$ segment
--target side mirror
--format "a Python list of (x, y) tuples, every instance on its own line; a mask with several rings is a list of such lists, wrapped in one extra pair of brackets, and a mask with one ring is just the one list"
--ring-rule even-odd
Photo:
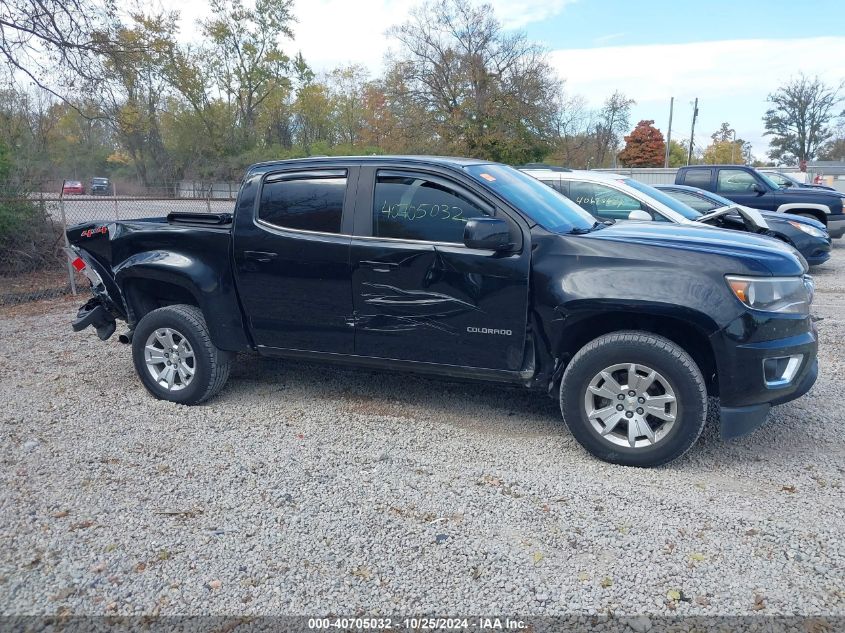
[(752, 187), (752, 191), (758, 194), (762, 194), (766, 193), (766, 190), (758, 183), (754, 183)]
[(630, 212), (628, 216), (628, 220), (641, 221), (652, 221), (652, 217), (647, 211), (637, 209)]
[(510, 228), (507, 222), (499, 218), (476, 218), (467, 220), (464, 231), (464, 244), (469, 248), (499, 251), (509, 250), (513, 247), (510, 235)]

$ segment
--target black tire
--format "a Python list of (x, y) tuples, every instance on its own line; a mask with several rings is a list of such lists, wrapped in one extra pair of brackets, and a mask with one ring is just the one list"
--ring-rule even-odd
[[(696, 443), (705, 425), (707, 410), (707, 396), (704, 379), (696, 363), (681, 347), (666, 338), (643, 331), (621, 331), (598, 337), (579, 350), (565, 370), (560, 387), (560, 407), (565, 422), (576, 440), (590, 453), (603, 461), (626, 466), (653, 467), (667, 463), (681, 456)], [(674, 423), (654, 444), (635, 447), (617, 445), (602, 436), (589, 420), (584, 399), (590, 384), (604, 369), (631, 362), (653, 369), (669, 382), (676, 398)], [(654, 422), (661, 422), (646, 413), (646, 417)], [(622, 420), (623, 428), (627, 428), (628, 420)]]
[[(191, 405), (198, 404), (210, 398), (220, 391), (228, 379), (233, 353), (218, 349), (211, 340), (206, 322), (202, 313), (198, 307), (180, 304), (163, 307), (150, 312), (143, 317), (135, 328), (132, 341), (133, 362), (137, 373), (146, 389), (156, 398), (182, 404)], [(161, 328), (169, 328), (176, 331), (187, 340), (194, 353), (194, 373), (189, 383), (177, 391), (170, 391), (155, 380), (148, 369), (145, 357), (145, 349), (146, 343), (151, 334)]]
[(826, 225), (825, 219), (820, 219), (817, 215), (807, 212), (797, 212), (792, 214), (795, 215), (820, 222)]

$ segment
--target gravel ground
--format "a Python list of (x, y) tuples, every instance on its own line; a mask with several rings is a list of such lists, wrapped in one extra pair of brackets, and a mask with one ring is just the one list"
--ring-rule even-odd
[(495, 386), (451, 383), (408, 375), (339, 369), (242, 357), (222, 394), (204, 406), (189, 408), (151, 399), (134, 376), (128, 349), (113, 339), (103, 345), (91, 331), (75, 336), (67, 326), (76, 303), (59, 302), (23, 305), (0, 313), (0, 392), (2, 432), (0, 479), (0, 612), (6, 614), (166, 614), (463, 613), (728, 615), (739, 614), (845, 615), (843, 392), (845, 284), (845, 242), (836, 242), (834, 259), (816, 271), (821, 340), (821, 377), (810, 395), (774, 410), (767, 426), (741, 441), (721, 442), (712, 426), (688, 456), (662, 469), (642, 470), (607, 465), (589, 457), (569, 435), (551, 398)]

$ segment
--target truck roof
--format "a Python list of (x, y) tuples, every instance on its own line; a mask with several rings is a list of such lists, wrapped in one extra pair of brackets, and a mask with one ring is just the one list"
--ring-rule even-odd
[(306, 158), (287, 159), (257, 163), (250, 166), (247, 171), (260, 167), (290, 165), (306, 165), (310, 164), (340, 161), (347, 162), (351, 161), (363, 163), (393, 161), (405, 163), (432, 164), (461, 168), (469, 165), (488, 164), (495, 162), (476, 158), (418, 155), (368, 155), (366, 156), (314, 156)]

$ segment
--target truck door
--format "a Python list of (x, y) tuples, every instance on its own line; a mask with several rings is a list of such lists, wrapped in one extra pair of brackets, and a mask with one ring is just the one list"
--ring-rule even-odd
[(743, 169), (725, 168), (719, 168), (717, 172), (716, 193), (725, 197), (739, 204), (761, 210), (774, 211), (777, 206), (775, 193), (761, 180), (749, 171)]
[[(355, 320), (355, 354), (364, 356), (491, 369), (518, 370), (522, 366), (525, 347), (530, 257), (529, 247), (507, 254), (468, 248), (462, 243), (466, 219), (489, 216), (503, 216), (503, 212), (474, 192), (445, 175), (418, 170), (362, 168), (351, 255)], [(511, 217), (516, 237), (522, 243), (522, 231)]]
[(254, 210), (238, 208), (234, 233), (234, 257), (238, 289), (253, 340), (260, 347), (352, 354), (354, 345), (352, 314), (351, 272), (349, 258), (350, 240), (358, 167), (330, 168), (315, 168), (287, 170), (264, 175), (257, 184), (260, 188)]

